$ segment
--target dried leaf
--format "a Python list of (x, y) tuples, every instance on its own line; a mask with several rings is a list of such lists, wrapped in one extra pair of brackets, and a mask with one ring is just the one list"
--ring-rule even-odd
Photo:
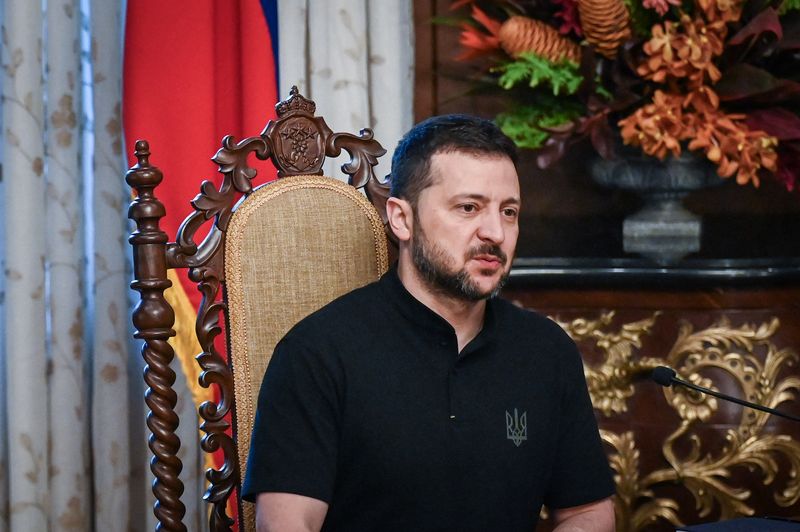
[(772, 136), (776, 137), (779, 141), (800, 140), (800, 117), (794, 113), (782, 107), (774, 107), (766, 109), (755, 110), (748, 113), (745, 121), (748, 127), (752, 130), (761, 130)]
[(787, 79), (777, 78), (767, 71), (751, 65), (741, 63), (726, 70), (721, 80), (715, 85), (714, 89), (723, 102), (734, 102), (746, 99), (749, 104), (761, 103), (771, 105), (787, 102), (800, 102), (800, 83)]
[(590, 139), (593, 146), (600, 156), (606, 159), (611, 159), (615, 158), (616, 154), (615, 146), (616, 142), (614, 133), (611, 129), (607, 120), (595, 121), (594, 127), (590, 128)]
[(759, 13), (731, 38), (728, 43), (730, 45), (738, 45), (754, 41), (763, 37), (765, 33), (771, 33), (774, 40), (780, 41), (783, 37), (783, 32), (777, 11), (774, 8), (770, 7)]

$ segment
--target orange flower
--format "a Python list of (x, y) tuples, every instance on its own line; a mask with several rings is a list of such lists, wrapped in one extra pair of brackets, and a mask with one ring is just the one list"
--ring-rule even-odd
[(662, 84), (670, 79), (687, 79), (690, 88), (701, 86), (709, 79), (712, 84), (720, 79), (721, 74), (713, 60), (723, 53), (724, 43), (719, 34), (725, 30), (724, 24), (720, 27), (707, 25), (702, 19), (692, 19), (684, 13), (678, 24), (668, 21), (653, 26), (651, 39), (644, 45), (644, 52), (650, 57), (637, 68), (638, 75)]
[[(543, 104), (534, 98), (532, 106), (546, 115), (570, 117), (578, 111), (580, 118), (565, 118), (562, 132), (551, 128), (540, 161), (551, 163), (564, 153), (574, 137), (589, 136), (598, 152), (606, 157), (614, 132), (607, 120), (616, 121), (625, 144), (636, 146), (644, 153), (661, 159), (679, 155), (686, 149), (703, 154), (714, 163), (720, 176), (735, 178), (737, 183), (759, 185), (759, 174), (786, 172), (794, 184), (796, 155), (783, 157), (788, 150), (782, 146), (780, 168), (778, 162), (777, 139), (763, 131), (749, 130), (747, 123), (763, 128), (791, 144), (796, 136), (796, 109), (788, 110), (793, 122), (773, 124), (764, 117), (753, 119), (754, 113), (747, 105), (764, 94), (749, 85), (742, 73), (728, 77), (726, 86), (717, 85), (731, 64), (761, 68), (779, 79), (789, 78), (796, 68), (781, 65), (777, 73), (773, 66), (750, 61), (771, 53), (772, 47), (748, 46), (766, 34), (790, 33), (781, 22), (782, 12), (773, 12), (774, 3), (747, 4), (747, 19), (741, 22), (746, 0), (642, 0), (644, 7), (658, 12), (663, 18), (652, 27), (643, 47), (639, 48), (639, 38), (619, 37), (614, 29), (616, 11), (605, 8), (604, 0), (588, 0), (577, 23), (599, 28), (603, 38), (588, 39), (581, 45), (595, 53), (585, 55), (578, 75), (583, 76), (594, 66), (597, 72), (606, 72), (605, 64), (623, 64), (623, 69), (611, 68), (612, 76), (600, 76), (592, 83), (584, 83), (577, 92), (570, 92), (567, 101)], [(510, 21), (546, 15), (538, 9), (530, 10), (526, 3), (507, 0), (451, 0), (451, 6), (471, 9), (470, 25), (464, 25), (461, 37), (465, 58), (497, 51), (494, 61), (499, 62), (503, 53), (512, 60), (518, 59), (520, 49), (499, 42), (501, 22), (505, 31)], [(519, 82), (531, 79), (530, 88), (535, 92), (551, 90), (548, 84), (560, 70), (561, 65), (542, 66), (529, 73), (519, 65)], [(639, 9), (626, 12), (637, 28), (653, 19), (653, 13)], [(550, 42), (537, 27), (530, 31), (519, 31), (520, 42)], [(605, 54), (607, 43), (619, 38), (626, 43), (625, 54)], [(732, 46), (734, 61), (721, 61), (726, 45)], [(732, 95), (741, 114), (725, 112)], [(497, 14), (501, 21), (492, 19), (475, 5), (491, 6), (487, 12)], [(559, 5), (574, 5), (576, 0), (552, 0)], [(729, 31), (739, 35), (733, 43), (728, 40)], [(571, 34), (562, 38), (577, 48)], [(630, 72), (629, 60), (637, 57), (638, 62)], [(781, 61), (796, 62), (797, 58), (788, 56)], [(609, 0), (608, 5), (622, 4), (621, 0)], [(536, 19), (543, 26), (553, 21)], [(755, 101), (757, 106), (771, 104), (764, 101)], [(575, 103), (585, 106), (576, 112)], [(558, 12), (554, 15), (557, 20), (564, 18)]]
[(683, 108), (691, 108), (700, 113), (708, 113), (716, 111), (719, 107), (720, 102), (719, 97), (711, 87), (704, 85), (689, 92), (682, 103)]
[(624, 143), (630, 145), (640, 146), (644, 152), (663, 160), (670, 153), (674, 156), (679, 156), (681, 152), (681, 142), (690, 136), (690, 131), (686, 123), (681, 105), (683, 97), (679, 95), (656, 91), (652, 103), (642, 107), (633, 114), (619, 122)]
[(652, 37), (644, 46), (644, 51), (649, 57), (647, 61), (638, 67), (637, 72), (640, 76), (652, 79), (657, 82), (663, 82), (667, 75), (667, 71), (665, 65), (673, 64), (675, 60), (674, 47), (673, 41), (677, 38), (677, 29), (672, 22), (666, 21), (663, 26), (659, 24), (654, 25), (652, 29)]
[(499, 21), (493, 19), (473, 4), (472, 9), (471, 17), (485, 28), (488, 33), (484, 32), (472, 25), (465, 23), (461, 24), (462, 31), (459, 38), (460, 44), (464, 47), (465, 51), (455, 58), (458, 60), (466, 60), (488, 54), (499, 49), (500, 45), (498, 35), (501, 25)]
[(735, 173), (738, 184), (753, 183), (754, 186), (759, 186), (758, 172), (763, 168), (774, 172), (777, 167), (776, 139), (761, 131), (750, 131), (743, 122), (744, 115), (722, 113), (718, 108), (718, 100), (715, 93), (707, 88), (701, 94), (698, 90), (685, 99), (686, 105), (693, 107), (693, 121), (696, 130), (687, 148), (691, 150), (704, 151), (708, 159), (717, 165), (720, 177), (732, 177)]
[(743, 4), (743, 0), (696, 0), (702, 11), (706, 19), (711, 22), (720, 22), (725, 23), (738, 21), (741, 16)]

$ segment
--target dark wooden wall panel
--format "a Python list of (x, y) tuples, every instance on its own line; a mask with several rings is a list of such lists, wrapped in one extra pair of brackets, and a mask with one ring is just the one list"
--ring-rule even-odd
[[(761, 428), (753, 411), (734, 404), (695, 398), (679, 390), (674, 393), (649, 380), (649, 369), (657, 365), (673, 366), (685, 380), (694, 374), (721, 392), (748, 399), (740, 379), (762, 380), (762, 394), (748, 397), (799, 417), (800, 289), (791, 287), (670, 291), (643, 288), (612, 290), (545, 289), (516, 285), (503, 294), (525, 307), (535, 309), (562, 323), (578, 342), (585, 362), (590, 390), (604, 375), (618, 378), (617, 382), (592, 390), (600, 429), (610, 438), (631, 434), (630, 447), (606, 444), (610, 458), (625, 457), (616, 473), (629, 481), (618, 481), (619, 530), (674, 530), (676, 524), (706, 522), (743, 515), (766, 515), (800, 518), (800, 488), (796, 476), (800, 471), (800, 424), (769, 415)], [(615, 411), (602, 412), (601, 402), (610, 396), (618, 399)], [(707, 510), (698, 509), (694, 500), (704, 494), (708, 499)], [(790, 394), (776, 405), (776, 390), (784, 386)], [(693, 438), (698, 445), (699, 457), (690, 456)], [(690, 344), (681, 334), (693, 334), (698, 341)], [(647, 478), (654, 475), (665, 477), (659, 483)], [(698, 361), (693, 367), (686, 363), (692, 356)], [(682, 418), (678, 411), (681, 404), (687, 408)], [(739, 435), (739, 439), (728, 440), (730, 432)], [(669, 403), (672, 397), (679, 397), (677, 405)], [(594, 329), (591, 324), (599, 320), (603, 323)]]

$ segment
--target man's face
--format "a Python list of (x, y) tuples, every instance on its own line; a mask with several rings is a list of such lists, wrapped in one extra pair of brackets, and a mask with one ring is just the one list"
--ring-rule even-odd
[(518, 178), (514, 165), (507, 157), (452, 152), (435, 154), (430, 162), (434, 183), (421, 192), (415, 209), (411, 245), (413, 262), (429, 289), (463, 300), (475, 301), (491, 297), (499, 291), (510, 270), (518, 236), (518, 217), (520, 205), (520, 194)]

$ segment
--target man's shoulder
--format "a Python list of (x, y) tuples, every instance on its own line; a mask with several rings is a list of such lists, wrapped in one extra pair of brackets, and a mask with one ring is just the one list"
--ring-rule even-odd
[(508, 346), (524, 346), (524, 350), (550, 354), (557, 353), (561, 355), (568, 352), (576, 352), (575, 343), (565, 330), (552, 318), (534, 310), (521, 307), (517, 304), (498, 297), (494, 304), (498, 324), (497, 333)]
[(289, 332), (293, 334), (306, 334), (312, 332), (316, 335), (325, 331), (335, 331), (342, 328), (353, 327), (355, 323), (362, 323), (380, 312), (382, 298), (380, 292), (379, 282), (373, 282), (341, 295), (301, 320)]
[(511, 328), (524, 327), (524, 331), (540, 333), (543, 331), (551, 331), (558, 333), (563, 331), (553, 319), (540, 313), (535, 310), (523, 307), (518, 304), (503, 298), (499, 297), (494, 300), (495, 309), (502, 327)]

